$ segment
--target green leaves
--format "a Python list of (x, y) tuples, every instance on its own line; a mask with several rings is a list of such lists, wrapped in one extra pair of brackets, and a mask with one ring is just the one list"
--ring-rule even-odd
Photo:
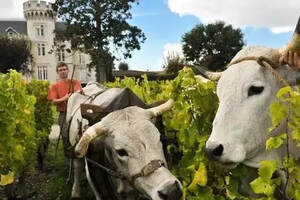
[(0, 184), (0, 186), (4, 186), (10, 184), (14, 182), (14, 173), (12, 172), (10, 172), (6, 175), (1, 175)]
[(287, 137), (286, 133), (281, 133), (283, 134), (279, 134), (279, 135), (274, 137), (270, 137), (266, 142), (266, 149), (269, 150), (276, 149), (280, 147), (284, 142)]
[(51, 103), (46, 99), (49, 86), (49, 82), (39, 81), (34, 80), (28, 84), (23, 80), (20, 74), (13, 70), (12, 69), (8, 75), (0, 74), (0, 128), (1, 132), (0, 143), (0, 167), (1, 183), (3, 185), (11, 183), (14, 179), (13, 177), (26, 166), (35, 165), (37, 146), (42, 138), (48, 137), (53, 121)]
[(32, 161), (32, 155), (35, 155), (35, 131), (34, 110), (35, 98), (32, 96), (27, 94), (26, 89), (26, 82), (22, 79), (20, 74), (13, 70), (11, 70), (9, 74), (0, 76), (0, 106), (1, 110), (0, 115), (0, 128), (1, 132), (0, 143), (0, 174), (5, 174), (9, 172), (17, 172), (23, 168), (27, 163)]
[(269, 128), (269, 130), (270, 132), (278, 126), (287, 116), (287, 112), (288, 110), (287, 105), (281, 103), (281, 102), (276, 101), (271, 105), (270, 109), (270, 113), (272, 117), (272, 122), (273, 126)]
[(281, 181), (280, 178), (274, 179), (272, 179), (273, 172), (274, 173), (277, 169), (278, 161), (261, 161), (263, 162), (260, 162), (259, 172), (258, 170), (259, 177), (250, 183), (251, 186), (253, 190), (256, 194), (264, 194), (272, 199), (273, 199), (273, 195), (276, 187), (279, 186)]

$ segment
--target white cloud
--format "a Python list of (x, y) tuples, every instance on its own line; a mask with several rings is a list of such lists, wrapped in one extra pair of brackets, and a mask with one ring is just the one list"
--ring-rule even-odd
[[(0, 19), (24, 19), (23, 14), (23, 3), (29, 1), (27, 0), (1, 0), (0, 3)], [(54, 0), (49, 0), (46, 2), (50, 2), (52, 3), (56, 1)]]
[(163, 57), (167, 57), (170, 54), (176, 54), (180, 56), (180, 57), (184, 57), (183, 55), (182, 46), (181, 44), (175, 43), (168, 43), (164, 45)]
[(250, 0), (248, 1), (236, 0), (168, 0), (168, 6), (172, 12), (177, 13), (181, 16), (188, 15), (193, 15), (199, 18), (204, 23), (211, 23), (217, 20), (222, 20), (236, 27), (242, 28), (248, 26), (259, 28), (264, 27), (269, 28), (274, 33), (279, 33), (291, 31), (296, 24), (299, 15), (300, 5), (299, 0), (284, 0), (286, 1), (278, 0)]
[(178, 43), (166, 43), (163, 48), (163, 52), (162, 56), (158, 61), (158, 66), (164, 66), (165, 62), (165, 60), (168, 56), (169, 55), (179, 55), (180, 57), (184, 57), (182, 49), (182, 45)]

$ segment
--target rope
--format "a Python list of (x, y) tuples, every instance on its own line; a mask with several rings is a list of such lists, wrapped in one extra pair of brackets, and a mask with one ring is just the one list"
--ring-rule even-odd
[(256, 61), (259, 65), (268, 69), (275, 77), (278, 82), (284, 87), (289, 86), (289, 85), (275, 69), (279, 67), (280, 66), (276, 63), (267, 58), (262, 56), (258, 57), (253, 56), (249, 56), (237, 60), (233, 62), (229, 63), (227, 67), (229, 67), (235, 64), (245, 61), (251, 60)]

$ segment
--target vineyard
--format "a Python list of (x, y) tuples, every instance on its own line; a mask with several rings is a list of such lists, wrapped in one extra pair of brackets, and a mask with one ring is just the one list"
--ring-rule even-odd
[[(175, 102), (171, 110), (163, 115), (163, 119), (167, 137), (177, 141), (168, 145), (168, 160), (170, 169), (183, 184), (183, 200), (196, 200), (200, 199), (211, 200), (216, 199), (220, 200), (231, 199), (251, 199), (261, 199), (272, 200), (279, 193), (286, 195), (291, 199), (300, 200), (300, 165), (289, 153), (282, 161), (262, 161), (259, 170), (240, 165), (234, 169), (226, 169), (209, 160), (205, 155), (205, 144), (211, 132), (212, 124), (218, 105), (218, 99), (216, 95), (216, 83), (209, 81), (204, 83), (199, 80), (190, 68), (183, 68), (174, 80), (164, 81), (149, 81), (145, 75), (142, 79), (127, 78), (106, 84), (107, 87), (128, 87), (146, 103), (151, 103), (172, 98)], [(34, 168), (41, 161), (37, 155), (50, 132), (51, 126), (54, 122), (52, 105), (46, 98), (49, 82), (33, 81), (27, 84), (16, 71), (10, 71), (10, 74), (0, 75), (0, 126), (1, 130), (0, 161), (1, 187), (3, 188), (17, 181), (21, 174)], [(266, 144), (266, 149), (271, 150), (289, 144), (289, 139), (293, 139), (300, 148), (300, 93), (288, 87), (284, 87), (277, 94), (278, 100), (270, 108), (273, 125), (270, 131), (276, 127), (284, 120), (288, 121), (287, 132), (270, 138)], [(288, 179), (284, 181), (279, 177), (275, 176), (275, 171), (282, 171)], [(65, 199), (61, 194), (56, 194), (61, 196), (54, 197), (54, 199)], [(68, 176), (63, 171), (61, 176)], [(280, 189), (283, 185), (284, 191)], [(63, 181), (60, 178), (61, 186)], [(47, 164), (52, 161), (47, 160)], [(52, 146), (52, 155), (54, 148)]]

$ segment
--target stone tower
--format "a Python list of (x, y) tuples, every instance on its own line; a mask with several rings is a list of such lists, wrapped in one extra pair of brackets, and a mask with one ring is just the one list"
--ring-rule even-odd
[(56, 14), (53, 12), (51, 4), (44, 1), (30, 0), (23, 3), (23, 8), (24, 16), (26, 20), (27, 24), (27, 34), (32, 43), (31, 51), (32, 53), (33, 59), (31, 63), (31, 67), (33, 71), (33, 77), (37, 79), (43, 79), (48, 80), (52, 82), (56, 80), (56, 67), (57, 59), (54, 53), (50, 54), (49, 52), (52, 48), (54, 44), (54, 32), (56, 20)]

